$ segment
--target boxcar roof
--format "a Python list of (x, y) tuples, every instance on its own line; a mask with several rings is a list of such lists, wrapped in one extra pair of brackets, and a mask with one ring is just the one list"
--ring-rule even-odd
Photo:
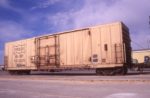
[(49, 36), (62, 34), (74, 32), (78, 31), (87, 30), (91, 28), (101, 27), (104, 26), (118, 24), (123, 25), (123, 28), (124, 26), (127, 30), (128, 28), (123, 22), (119, 21), (117, 22), (110, 23), (95, 25), (97, 26), (93, 26), (82, 28), (71, 30), (60, 32), (48, 34), (35, 37), (38, 38)]
[[(102, 24), (98, 25), (89, 27), (82, 28), (71, 30), (61, 32), (48, 34), (39, 36), (37, 36), (30, 38), (26, 38), (21, 40), (11, 41), (14, 42), (21, 41), (30, 39), (35, 38), (41, 38), (49, 36), (52, 36), (62, 34), (74, 32), (83, 30), (87, 30), (91, 28), (93, 28), (105, 26), (110, 25), (119, 24), (123, 26), (124, 28), (128, 30), (128, 28), (123, 22), (119, 21), (117, 22), (110, 23)], [(6, 43), (10, 43), (12, 42), (8, 42)]]

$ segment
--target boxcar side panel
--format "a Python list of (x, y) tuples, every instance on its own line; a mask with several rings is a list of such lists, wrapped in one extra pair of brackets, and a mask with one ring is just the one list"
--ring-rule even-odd
[[(20, 68), (26, 65), (26, 58), (25, 60), (26, 56), (26, 50), (25, 52), (26, 45), (24, 42), (22, 45), (22, 39), (21, 41), (17, 41), (11, 44), (11, 48), (12, 62), (12, 67), (14, 68), (18, 68), (16, 67)], [(23, 60), (25, 61), (22, 61)]]
[(110, 56), (111, 58), (110, 53), (110, 48), (111, 50), (110, 45), (110, 31), (109, 26), (104, 26), (100, 28), (101, 34), (101, 43), (102, 47), (101, 45), (102, 51), (102, 64), (109, 64), (110, 62)]
[(25, 39), (27, 40), (22, 40), (14, 42), (8, 43), (6, 45), (6, 50), (9, 50), (7, 51), (9, 52), (4, 55), (8, 57), (8, 65), (7, 70), (19, 70), (36, 69), (36, 65), (32, 63), (31, 62), (31, 56), (32, 56), (36, 55), (33, 53), (35, 52), (34, 47), (34, 39)]
[(75, 66), (79, 67), (83, 65), (86, 65), (91, 63), (90, 59), (91, 55), (91, 35), (89, 34), (89, 30), (80, 30), (82, 31), (77, 31), (69, 33), (63, 34), (58, 35), (60, 36), (60, 63), (63, 67), (63, 65), (66, 66)]
[(91, 38), (92, 32), (89, 30), (86, 30), (82, 31), (83, 35), (82, 33), (83, 39), (83, 45), (82, 43), (83, 50), (82, 48), (83, 52), (82, 54), (83, 56), (83, 63), (84, 65), (88, 65), (91, 64), (92, 48), (92, 44), (90, 43), (92, 43)]
[[(123, 54), (123, 47), (122, 34), (121, 23), (116, 23), (114, 24), (104, 25), (96, 27), (91, 28), (90, 31), (91, 29), (92, 41), (92, 59), (93, 57), (93, 56), (97, 55), (98, 57), (98, 62), (95, 63), (95, 62), (91, 64), (98, 64), (98, 67), (103, 67), (105, 65), (107, 67), (112, 66), (110, 67), (114, 66), (114, 67), (119, 65), (116, 64), (122, 64), (122, 66), (124, 62), (123, 59), (124, 59)], [(115, 65), (112, 65), (113, 64)]]
[(67, 53), (66, 55), (67, 49), (67, 39), (65, 34), (61, 34), (60, 36), (59, 34), (60, 46), (60, 66), (65, 66), (67, 63)]
[(26, 40), (26, 48), (27, 46), (26, 50), (27, 52), (25, 53), (27, 53), (26, 57), (27, 61), (26, 62), (26, 66), (28, 69), (32, 69), (36, 70), (37, 68), (37, 67), (34, 62), (33, 64), (31, 61), (31, 59), (34, 55), (35, 57), (35, 42), (34, 44), (35, 39), (34, 38)]
[(74, 50), (75, 56), (75, 65), (82, 65), (83, 63), (83, 57), (82, 53), (83, 51), (82, 47), (84, 47), (82, 45), (83, 41), (82, 36), (83, 38), (83, 32), (82, 31), (78, 31), (74, 33), (74, 43), (75, 47), (74, 45), (75, 52)]
[[(116, 66), (115, 64), (123, 64), (122, 58), (123, 60), (123, 55), (122, 45), (123, 45), (122, 41), (122, 37), (121, 32), (122, 34), (121, 28), (121, 24), (119, 23), (114, 23), (116, 24), (105, 25), (93, 27), (89, 29), (85, 30), (81, 30), (68, 33), (60, 34), (60, 55), (61, 65), (68, 66), (77, 66), (79, 67), (83, 65), (89, 65), (92, 67), (96, 67), (98, 64), (98, 67), (102, 67), (104, 66), (109, 67), (109, 64), (112, 68), (112, 66)], [(111, 64), (113, 64), (115, 65), (111, 65)]]
[(123, 52), (122, 49), (123, 44), (122, 39), (121, 33), (122, 33), (120, 26), (121, 25), (113, 25), (109, 28), (111, 28), (111, 33), (112, 31), (111, 37), (112, 43), (111, 47), (112, 45), (112, 63), (121, 63), (122, 57), (123, 59), (122, 52)]
[(11, 42), (9, 45), (8, 43), (8, 52), (9, 50), (8, 59), (8, 68), (11, 67), (15, 67), (13, 64), (13, 51), (12, 53), (13, 49), (12, 44)]
[[(91, 43), (92, 47), (92, 56), (91, 54), (92, 61), (91, 59), (92, 63), (93, 64), (100, 64), (101, 62), (102, 55), (101, 54), (101, 50), (102, 52), (101, 48), (101, 44), (100, 31), (98, 27), (96, 28), (92, 28), (90, 29), (91, 33), (91, 37), (92, 41)], [(95, 56), (95, 57), (94, 58), (94, 56)]]
[(68, 66), (73, 65), (74, 65), (74, 61), (75, 63), (74, 58), (74, 33), (68, 33), (67, 35), (66, 33), (66, 38), (67, 42), (66, 47), (66, 56), (67, 60), (66, 65), (70, 65)]

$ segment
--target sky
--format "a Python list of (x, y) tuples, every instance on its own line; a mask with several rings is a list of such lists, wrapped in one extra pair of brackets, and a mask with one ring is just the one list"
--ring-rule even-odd
[(149, 23), (150, 9), (150, 0), (0, 0), (0, 64), (3, 64), (4, 48), (5, 43), (8, 42), (22, 39), (29, 38), (42, 35), (54, 33), (81, 28), (97, 25), (102, 24), (120, 21), (124, 22), (128, 27), (130, 31), (130, 34), (132, 42), (132, 49), (135, 50), (140, 49), (144, 49), (148, 48), (149, 45), (150, 47), (150, 27)]

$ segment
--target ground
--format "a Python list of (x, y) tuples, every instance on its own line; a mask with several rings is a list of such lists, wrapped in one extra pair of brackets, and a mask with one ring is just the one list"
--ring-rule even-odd
[(32, 75), (20, 75), (18, 76), (14, 75), (10, 75), (6, 72), (0, 72), (0, 98), (149, 98), (150, 94), (150, 74), (149, 72), (145, 72), (141, 74), (139, 73), (129, 73), (128, 75), (122, 76), (98, 76), (95, 74), (91, 72), (79, 73), (72, 73), (68, 72), (68, 73), (64, 72), (58, 73), (34, 73), (33, 71)]

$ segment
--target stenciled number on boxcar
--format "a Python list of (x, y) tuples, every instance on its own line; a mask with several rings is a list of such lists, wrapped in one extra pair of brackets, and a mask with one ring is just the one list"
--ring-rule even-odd
[(13, 55), (14, 57), (13, 56), (15, 64), (17, 67), (21, 67), (25, 66), (25, 61), (26, 57), (25, 59), (26, 55), (26, 45), (25, 44), (21, 44), (21, 45), (14, 46), (14, 53)]

